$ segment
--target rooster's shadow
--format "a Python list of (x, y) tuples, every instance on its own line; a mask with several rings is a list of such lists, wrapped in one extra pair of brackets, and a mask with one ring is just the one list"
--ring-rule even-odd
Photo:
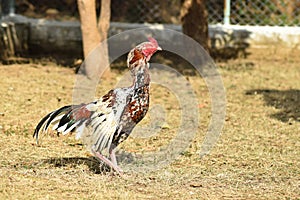
[[(88, 170), (96, 174), (107, 173), (111, 172), (111, 171), (110, 167), (105, 164), (104, 162), (100, 161), (94, 157), (90, 156), (91, 157), (54, 157), (46, 159), (41, 160), (42, 163), (46, 163), (54, 167), (70, 167), (75, 168), (81, 165), (86, 165), (88, 168)], [(124, 152), (121, 154), (115, 156), (117, 156), (117, 160), (123, 163), (130, 163), (133, 159), (131, 154), (125, 154)]]

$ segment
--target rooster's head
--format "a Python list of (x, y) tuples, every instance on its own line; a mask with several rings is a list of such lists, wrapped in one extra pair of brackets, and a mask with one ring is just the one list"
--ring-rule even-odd
[(138, 64), (139, 62), (144, 61), (148, 62), (151, 58), (154, 53), (159, 50), (162, 50), (161, 46), (160, 48), (157, 42), (154, 38), (150, 37), (149, 39), (148, 37), (149, 42), (144, 42), (138, 45), (129, 52), (127, 62), (128, 66), (131, 66), (136, 63)]

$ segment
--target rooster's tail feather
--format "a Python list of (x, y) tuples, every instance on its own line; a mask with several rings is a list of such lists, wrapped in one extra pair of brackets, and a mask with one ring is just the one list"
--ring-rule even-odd
[(81, 126), (83, 122), (87, 120), (87, 119), (90, 115), (90, 113), (83, 113), (86, 115), (82, 116), (81, 117), (82, 111), (85, 107), (85, 105), (69, 105), (60, 108), (46, 115), (38, 124), (34, 132), (33, 137), (35, 137), (38, 144), (38, 140), (40, 132), (46, 132), (51, 124), (54, 124), (52, 129), (57, 131), (59, 135), (59, 133), (66, 134), (72, 131), (77, 127)]

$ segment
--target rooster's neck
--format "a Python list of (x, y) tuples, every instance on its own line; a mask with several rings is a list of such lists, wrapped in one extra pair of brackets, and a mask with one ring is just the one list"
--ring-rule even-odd
[(135, 73), (131, 75), (133, 75), (133, 86), (131, 86), (135, 89), (146, 86), (149, 86), (150, 84), (150, 76), (148, 63), (144, 63), (144, 64), (139, 66), (135, 68)]

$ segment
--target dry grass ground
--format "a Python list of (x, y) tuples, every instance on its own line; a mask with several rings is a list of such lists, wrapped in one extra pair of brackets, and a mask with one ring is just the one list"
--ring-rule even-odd
[[(300, 128), (300, 77), (299, 54), (291, 52), (281, 54), (260, 52), (256, 52), (248, 58), (219, 64), (227, 95), (227, 115), (222, 135), (210, 155), (200, 159), (198, 153), (210, 119), (210, 98), (204, 82), (198, 75), (188, 77), (198, 98), (201, 117), (197, 134), (190, 146), (178, 159), (168, 166), (149, 173), (128, 172), (123, 178), (112, 175), (109, 171), (99, 172), (98, 166), (83, 146), (71, 136), (58, 137), (51, 133), (45, 136), (41, 146), (37, 146), (32, 136), (35, 126), (42, 116), (55, 109), (71, 102), (74, 79), (74, 73), (72, 69), (60, 67), (50, 63), (44, 64), (35, 64), (0, 66), (0, 147), (1, 151), (0, 166), (0, 199), (166, 199), (300, 199), (300, 142), (299, 138)], [(180, 110), (173, 95), (157, 85), (153, 85), (151, 104), (162, 104), (167, 110), (167, 125), (160, 134), (152, 138), (138, 141), (131, 139), (124, 143), (123, 147), (129, 151), (152, 150), (168, 141), (178, 126), (178, 114)], [(114, 75), (112, 79), (103, 82), (99, 89), (99, 95), (113, 87), (121, 75), (113, 70)], [(149, 121), (148, 115), (142, 125)]]

